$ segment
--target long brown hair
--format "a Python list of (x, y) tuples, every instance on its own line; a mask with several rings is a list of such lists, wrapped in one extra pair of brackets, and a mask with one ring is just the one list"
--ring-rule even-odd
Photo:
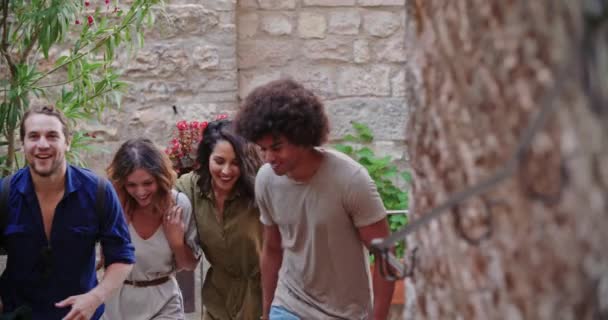
[(262, 162), (254, 146), (249, 143), (242, 137), (234, 133), (232, 129), (230, 120), (223, 119), (214, 121), (208, 124), (203, 133), (203, 139), (200, 141), (197, 152), (197, 160), (200, 165), (196, 171), (199, 177), (197, 184), (204, 194), (212, 190), (211, 180), (212, 180), (209, 170), (209, 159), (216, 145), (221, 141), (225, 141), (230, 143), (237, 157), (241, 174), (236, 183), (235, 187), (249, 202), (254, 203), (254, 183), (256, 174)]
[(137, 206), (137, 202), (128, 193), (126, 189), (126, 183), (127, 177), (137, 169), (141, 169), (145, 170), (156, 179), (158, 186), (157, 192), (153, 197), (152, 201), (154, 213), (159, 214), (164, 214), (173, 203), (171, 192), (176, 180), (176, 174), (172, 167), (171, 162), (167, 155), (155, 146), (153, 142), (146, 138), (137, 138), (129, 140), (122, 144), (114, 156), (113, 160), (106, 170), (108, 176), (117, 192), (125, 213), (130, 217)]

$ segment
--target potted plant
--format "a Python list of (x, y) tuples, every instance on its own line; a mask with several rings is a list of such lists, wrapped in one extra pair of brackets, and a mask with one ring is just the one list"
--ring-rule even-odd
[[(375, 153), (369, 146), (373, 141), (374, 137), (372, 131), (364, 124), (356, 122), (351, 122), (355, 132), (354, 136), (350, 134), (343, 137), (343, 143), (335, 145), (336, 149), (348, 155), (367, 169), (371, 177), (374, 181), (381, 198), (386, 209), (393, 212), (388, 217), (390, 231), (394, 232), (404, 227), (408, 223), (408, 218), (405, 213), (409, 205), (409, 200), (407, 192), (397, 186), (400, 183), (409, 183), (411, 180), (411, 175), (406, 171), (400, 171), (390, 156), (379, 157)], [(395, 291), (392, 302), (394, 304), (404, 304), (404, 295), (403, 280), (398, 280), (395, 284)], [(395, 254), (398, 259), (403, 260), (404, 258), (406, 247), (405, 241), (400, 241), (395, 248)], [(369, 258), (373, 260), (373, 256)]]

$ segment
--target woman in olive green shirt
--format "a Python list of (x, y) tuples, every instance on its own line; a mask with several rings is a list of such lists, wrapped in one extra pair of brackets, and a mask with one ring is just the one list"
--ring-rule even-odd
[(188, 196), (191, 202), (199, 236), (200, 244), (210, 265), (202, 290), (202, 297), (205, 308), (204, 320), (248, 320), (259, 319), (262, 313), (262, 296), (259, 266), (259, 257), (261, 246), (262, 227), (259, 218), (259, 211), (255, 205), (254, 188), (255, 174), (260, 164), (259, 158), (243, 138), (232, 133), (229, 120), (221, 119), (210, 123), (205, 130), (197, 151), (198, 169), (179, 178), (176, 188)]

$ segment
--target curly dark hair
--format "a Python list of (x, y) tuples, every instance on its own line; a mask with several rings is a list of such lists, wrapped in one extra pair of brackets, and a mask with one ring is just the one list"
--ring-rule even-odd
[(252, 202), (254, 201), (254, 186), (255, 176), (262, 162), (256, 150), (252, 148), (251, 144), (242, 137), (234, 133), (232, 129), (232, 121), (224, 119), (214, 121), (208, 124), (203, 133), (203, 138), (200, 142), (197, 149), (197, 162), (200, 164), (195, 171), (199, 177), (197, 184), (203, 193), (211, 191), (212, 187), (211, 182), (212, 178), (209, 169), (209, 159), (216, 145), (221, 141), (225, 141), (231, 144), (239, 163), (240, 175), (235, 186), (240, 193), (247, 199)]
[(329, 134), (329, 122), (322, 103), (314, 93), (293, 80), (289, 79), (280, 79), (254, 89), (246, 98), (235, 118), (235, 131), (250, 141), (257, 141), (267, 135), (279, 136), (283, 135), (290, 143), (301, 146), (319, 146), (326, 142)]

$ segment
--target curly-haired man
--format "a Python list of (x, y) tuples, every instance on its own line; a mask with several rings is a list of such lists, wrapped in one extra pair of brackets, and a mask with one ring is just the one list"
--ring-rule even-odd
[(328, 138), (329, 126), (323, 105), (313, 93), (292, 80), (277, 80), (255, 89), (246, 99), (235, 120), (237, 132), (260, 146), (266, 163), (260, 170), (256, 179), (255, 191), (264, 229), (264, 237), (261, 262), (264, 319), (386, 319), (394, 287), (392, 282), (385, 281), (376, 270), (373, 276), (373, 305), (367, 249), (372, 239), (388, 236), (389, 232), (385, 210), (375, 185), (365, 168), (344, 154), (320, 147)]

